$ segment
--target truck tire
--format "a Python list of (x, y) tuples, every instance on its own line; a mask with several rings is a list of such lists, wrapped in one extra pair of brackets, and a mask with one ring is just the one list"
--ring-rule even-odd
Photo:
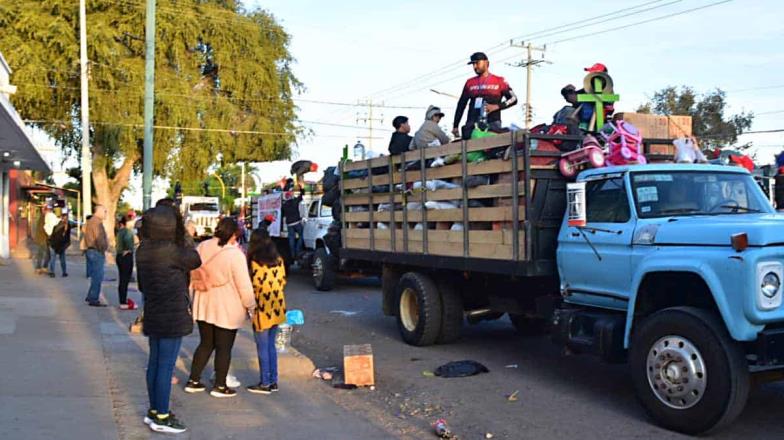
[(703, 434), (720, 428), (730, 423), (740, 414), (746, 403), (750, 385), (748, 366), (741, 346), (730, 337), (721, 319), (709, 311), (691, 307), (676, 307), (662, 310), (645, 319), (634, 333), (630, 353), (631, 374), (638, 398), (650, 416), (659, 424), (668, 429), (691, 435)]
[(513, 325), (519, 334), (523, 336), (539, 336), (547, 333), (548, 325), (548, 320), (543, 318), (530, 317), (522, 314), (509, 314), (509, 317)]
[(315, 288), (319, 291), (328, 291), (333, 288), (337, 277), (337, 264), (336, 260), (333, 256), (328, 254), (325, 248), (317, 248), (313, 256), (312, 263), (312, 275)]
[(464, 319), (464, 311), (462, 298), (459, 291), (453, 286), (447, 282), (440, 282), (437, 284), (440, 295), (442, 308), (441, 315), (441, 326), (437, 340), (437, 344), (447, 344), (457, 341), (460, 337)]
[(442, 310), (441, 297), (435, 284), (431, 278), (424, 274), (413, 272), (408, 272), (401, 277), (397, 287), (397, 323), (402, 338), (406, 343), (416, 346), (426, 346), (435, 343), (441, 330), (442, 316)]

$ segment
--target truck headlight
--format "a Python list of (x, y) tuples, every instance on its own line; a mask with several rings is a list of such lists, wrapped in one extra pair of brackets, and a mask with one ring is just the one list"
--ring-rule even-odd
[(782, 305), (782, 296), (781, 281), (784, 275), (784, 265), (775, 262), (760, 263), (757, 267), (757, 306), (763, 310), (772, 310)]

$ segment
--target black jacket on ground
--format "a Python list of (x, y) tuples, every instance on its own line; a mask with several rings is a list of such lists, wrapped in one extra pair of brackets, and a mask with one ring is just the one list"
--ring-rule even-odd
[(389, 147), (389, 152), (391, 155), (400, 154), (408, 151), (413, 137), (407, 134), (400, 132), (394, 132), (391, 137)]
[(144, 297), (144, 319), (143, 330), (145, 335), (163, 338), (173, 338), (185, 336), (192, 332), (193, 325), (188, 288), (190, 271), (198, 268), (201, 264), (200, 257), (194, 248), (175, 244), (174, 240), (176, 228), (176, 215), (172, 207), (160, 206), (151, 209), (144, 214), (144, 223), (146, 235), (142, 240), (136, 252), (138, 286)]

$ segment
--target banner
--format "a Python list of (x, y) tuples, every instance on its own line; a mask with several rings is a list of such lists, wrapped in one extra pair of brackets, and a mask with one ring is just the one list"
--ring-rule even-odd
[(253, 226), (258, 228), (258, 224), (268, 215), (271, 215), (274, 219), (268, 229), (271, 237), (279, 237), (281, 233), (281, 228), (282, 216), (281, 212), (282, 204), (282, 193), (275, 193), (273, 194), (265, 195), (257, 198), (257, 223)]

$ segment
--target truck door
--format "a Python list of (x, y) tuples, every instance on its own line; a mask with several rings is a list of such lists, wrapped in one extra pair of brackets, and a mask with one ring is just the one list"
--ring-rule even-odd
[(306, 249), (315, 249), (315, 241), (318, 235), (318, 231), (320, 210), (320, 199), (313, 200), (308, 206), (307, 216), (303, 218), (304, 228), (303, 227), (304, 243)]
[(631, 279), (631, 245), (634, 228), (634, 221), (623, 175), (614, 175), (592, 180), (586, 183), (586, 205), (587, 223), (585, 227), (569, 227), (565, 221), (559, 236), (558, 263), (561, 280), (570, 293), (567, 302), (584, 303), (591, 305), (625, 309), (629, 294)]

